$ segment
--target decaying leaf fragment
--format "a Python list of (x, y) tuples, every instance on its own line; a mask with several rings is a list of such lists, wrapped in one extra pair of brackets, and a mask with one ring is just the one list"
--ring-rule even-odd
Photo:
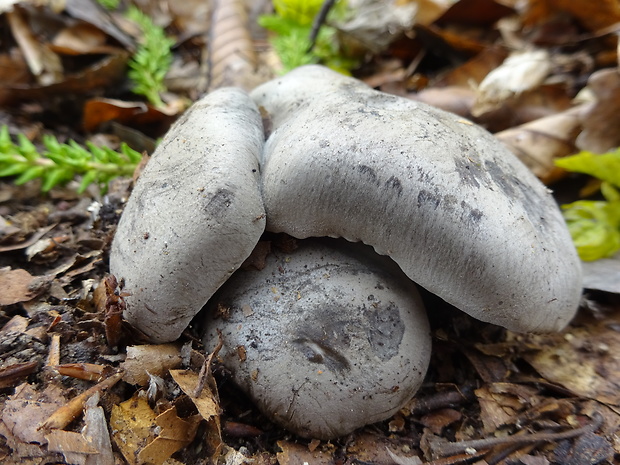
[(195, 416), (184, 419), (178, 418), (175, 406), (158, 415), (151, 409), (144, 393), (138, 393), (130, 399), (113, 407), (110, 420), (110, 424), (113, 429), (113, 439), (127, 461), (132, 465), (137, 465), (146, 463), (160, 465), (166, 461), (173, 454), (190, 443), (194, 438), (201, 416)]
[(576, 151), (575, 140), (582, 128), (581, 113), (584, 109), (582, 105), (563, 112), (545, 117), (496, 133), (495, 137), (504, 142), (513, 153), (540, 179), (546, 184), (558, 179), (562, 176), (563, 171), (554, 164), (554, 159), (570, 155)]
[(540, 85), (551, 71), (551, 67), (549, 53), (545, 50), (540, 49), (524, 52), (516, 52), (510, 55), (500, 66), (489, 73), (481, 83), (478, 89), (478, 98), (472, 110), (473, 116), (478, 116), (497, 108), (504, 102), (526, 91), (534, 89)]
[(98, 311), (104, 315), (104, 322), (107, 342), (110, 347), (114, 347), (119, 344), (122, 334), (122, 316), (126, 306), (124, 298), (127, 295), (122, 293), (118, 287), (118, 282), (115, 276), (109, 275), (103, 279), (97, 288), (95, 289), (93, 299)]
[(197, 387), (201, 384), (200, 377), (197, 373), (187, 370), (171, 370), (170, 373), (174, 380), (188, 397), (192, 400), (198, 410), (199, 414), (207, 421), (208, 427), (206, 442), (210, 450), (210, 455), (214, 457), (219, 457), (222, 451), (224, 444), (222, 440), (221, 432), (220, 415), (221, 411), (219, 403), (219, 398), (215, 386), (210, 386), (209, 382), (201, 389), (199, 393), (196, 393)]
[(151, 345), (127, 346), (127, 356), (122, 366), (125, 371), (124, 381), (134, 385), (147, 386), (149, 382), (149, 375), (165, 376), (169, 370), (179, 367), (181, 363), (181, 357), (180, 346), (173, 344), (163, 344), (159, 345)]
[(217, 0), (211, 3), (214, 5), (211, 22), (210, 38), (208, 50), (210, 67), (209, 72), (209, 91), (226, 86), (238, 86), (248, 90), (253, 86), (246, 80), (254, 74), (257, 66), (257, 58), (248, 28), (248, 18), (245, 3), (239, 0)]
[(0, 294), (0, 306), (5, 305), (11, 305), (16, 303), (28, 301), (36, 297), (46, 290), (50, 283), (50, 279), (43, 277), (33, 276), (24, 269), (18, 269), (12, 270), (8, 268), (0, 268), (0, 288), (2, 291)]
[(583, 111), (582, 115), (583, 131), (577, 138), (577, 145), (579, 149), (599, 153), (603, 153), (620, 145), (620, 134), (617, 129), (620, 124), (620, 113), (618, 109), (620, 105), (620, 75), (617, 69), (611, 68), (598, 71), (590, 76), (587, 86), (596, 97), (596, 101)]
[(95, 393), (86, 403), (84, 420), (85, 426), (81, 432), (58, 430), (53, 430), (46, 435), (49, 450), (62, 453), (68, 463), (79, 465), (114, 465), (115, 461), (111, 446), (110, 438), (107, 426), (107, 421), (103, 409), (97, 405), (99, 401), (99, 393)]
[(606, 315), (605, 319), (598, 321), (592, 318), (588, 323), (580, 327), (570, 328), (562, 334), (553, 334), (541, 336), (529, 336), (530, 344), (537, 349), (523, 356), (545, 379), (560, 385), (579, 396), (591, 398), (607, 405), (620, 414), (620, 359), (617, 355), (620, 351), (620, 316), (617, 312), (612, 315)]

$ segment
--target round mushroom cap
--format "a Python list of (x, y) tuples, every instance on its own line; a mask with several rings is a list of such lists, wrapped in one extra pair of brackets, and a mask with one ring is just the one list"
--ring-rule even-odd
[(291, 253), (277, 252), (268, 255), (264, 270), (238, 270), (208, 303), (205, 322), (204, 343), (211, 351), (218, 343), (218, 329), (222, 332), (223, 346), (219, 354), (224, 364), (233, 374), (234, 380), (252, 399), (264, 414), (291, 431), (305, 437), (328, 439), (344, 435), (364, 425), (389, 418), (414, 396), (426, 373), (431, 351), (430, 332), (426, 314), (415, 286), (387, 257), (379, 256), (367, 246), (326, 238), (301, 241), (298, 249)]
[(264, 232), (265, 216), (259, 184), (259, 157), (264, 140), (260, 114), (255, 104), (243, 90), (223, 87), (198, 101), (178, 120), (159, 145), (138, 181), (121, 217), (110, 252), (110, 272), (125, 283), (127, 309), (124, 314), (126, 320), (155, 343), (175, 340), (218, 288), (247, 258)]
[(578, 308), (582, 286), (580, 262), (557, 204), (544, 185), (500, 142), (482, 128), (462, 118), (421, 103), (375, 91), (364, 84), (320, 66), (305, 66), (256, 88), (250, 95), (271, 119), (272, 131), (265, 145), (261, 164), (263, 197), (269, 231), (284, 232), (297, 238), (332, 236), (372, 245), (378, 253), (390, 256), (413, 281), (476, 318), (517, 331), (558, 331), (567, 325)]

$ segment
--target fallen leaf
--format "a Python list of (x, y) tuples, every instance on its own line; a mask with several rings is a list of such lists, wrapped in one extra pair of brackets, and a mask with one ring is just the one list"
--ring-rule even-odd
[(596, 400), (611, 407), (620, 413), (620, 359), (617, 355), (620, 351), (620, 314), (616, 312), (599, 321), (591, 318), (581, 326), (569, 328), (562, 333), (539, 336), (532, 336), (528, 339), (538, 350), (524, 354), (524, 358), (547, 380), (560, 385), (576, 395)]
[(210, 37), (208, 49), (210, 66), (208, 90), (212, 90), (226, 86), (235, 86), (250, 90), (256, 86), (258, 81), (253, 80), (258, 62), (251, 36), (248, 27), (248, 17), (246, 9), (246, 2), (239, 0), (220, 0), (212, 3), (214, 6), (211, 20)]
[(155, 418), (155, 425), (158, 432), (157, 437), (143, 448), (138, 454), (139, 460), (145, 463), (152, 463), (156, 465), (161, 465), (176, 452), (185, 447), (192, 442), (195, 436), (201, 417), (198, 415), (186, 419), (182, 419), (177, 416), (176, 408), (172, 407)]
[(525, 25), (529, 25), (538, 24), (547, 21), (558, 15), (567, 14), (571, 15), (588, 29), (594, 31), (612, 25), (620, 20), (620, 6), (616, 0), (601, 0), (594, 3), (589, 0), (528, 0), (525, 5), (525, 10), (523, 16), (523, 21)]
[(31, 300), (44, 292), (50, 283), (50, 278), (44, 277), (33, 276), (25, 270), (21, 269), (12, 270), (9, 268), (0, 268), (0, 287), (3, 291), (0, 295), (0, 306), (5, 305), (10, 305), (21, 302), (25, 302)]
[(618, 109), (620, 105), (620, 75), (617, 68), (600, 70), (592, 74), (588, 81), (588, 87), (596, 97), (596, 101), (583, 111), (582, 118), (583, 131), (577, 136), (576, 144), (579, 149), (602, 154), (620, 145), (620, 133), (617, 129), (620, 125), (620, 113)]
[(153, 429), (157, 415), (150, 407), (144, 395), (136, 393), (132, 398), (118, 405), (113, 406), (110, 417), (110, 426), (112, 429), (112, 436), (116, 445), (119, 449), (127, 461), (132, 465), (139, 465), (138, 454), (153, 438)]
[(477, 99), (472, 110), (473, 116), (479, 116), (497, 108), (506, 101), (513, 98), (526, 91), (534, 89), (541, 85), (551, 70), (549, 54), (544, 48), (525, 52), (513, 52), (500, 66), (489, 73), (479, 85)]
[(127, 356), (125, 360), (121, 365), (125, 372), (124, 381), (134, 385), (147, 386), (149, 383), (149, 373), (161, 377), (165, 376), (169, 370), (179, 367), (182, 362), (180, 348), (177, 344), (161, 344), (159, 345), (151, 345), (127, 346)]
[(435, 434), (441, 434), (444, 428), (461, 419), (462, 417), (461, 413), (453, 409), (441, 409), (432, 412), (424, 416), (418, 421), (431, 430)]
[(585, 107), (580, 106), (557, 114), (548, 116), (528, 123), (496, 133), (495, 137), (505, 143), (508, 147), (530, 170), (545, 183), (550, 183), (564, 176), (566, 172), (554, 165), (554, 159), (570, 155), (576, 152), (575, 140), (582, 127), (581, 113)]
[(333, 454), (330, 452), (326, 452), (319, 450), (310, 451), (307, 446), (287, 441), (282, 440), (277, 442), (280, 451), (276, 454), (279, 465), (302, 465), (311, 463), (314, 465), (331, 465), (335, 464)]
[(51, 384), (42, 392), (35, 391), (33, 387), (27, 384), (22, 384), (15, 389), (15, 393), (7, 401), (0, 417), (9, 430), (21, 441), (27, 443), (31, 443), (46, 444), (45, 432), (39, 430), (38, 425), (55, 411), (60, 406), (66, 402), (61, 388)]

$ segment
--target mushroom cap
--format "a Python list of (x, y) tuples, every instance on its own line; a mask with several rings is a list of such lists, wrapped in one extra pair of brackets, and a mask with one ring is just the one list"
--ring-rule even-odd
[(234, 380), (267, 416), (301, 436), (327, 439), (344, 435), (364, 425), (389, 418), (414, 396), (427, 370), (431, 349), (430, 330), (425, 312), (414, 284), (386, 257), (379, 256), (367, 246), (325, 238), (300, 241), (298, 249), (291, 253), (277, 252), (268, 255), (265, 269), (238, 270), (209, 302), (205, 319), (204, 345), (211, 350), (218, 344), (217, 329), (222, 331), (223, 346), (219, 354), (225, 366), (232, 371)]
[(574, 246), (558, 207), (547, 189), (506, 147), (485, 130), (460, 117), (417, 102), (375, 91), (358, 81), (317, 65), (302, 67), (256, 88), (250, 95), (270, 116), (273, 129), (265, 145), (261, 163), (263, 196), (267, 217), (267, 229), (301, 238), (316, 236), (342, 237), (372, 245), (378, 253), (392, 257), (410, 279), (474, 317), (518, 332), (561, 330), (576, 313), (581, 292), (581, 268)]
[(194, 104), (175, 124), (158, 147), (139, 179), (125, 208), (117, 229), (110, 253), (110, 270), (119, 280), (123, 277), (127, 293), (125, 318), (155, 342), (174, 341), (212, 295), (244, 261), (252, 251), (264, 230), (265, 218), (259, 184), (259, 156), (264, 140), (261, 119), (256, 106), (244, 91), (225, 87), (214, 92)]

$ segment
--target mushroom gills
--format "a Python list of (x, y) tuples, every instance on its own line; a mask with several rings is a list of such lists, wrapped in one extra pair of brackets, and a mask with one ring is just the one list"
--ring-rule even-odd
[(300, 436), (326, 439), (342, 436), (362, 426), (389, 418), (414, 396), (426, 373), (431, 351), (430, 329), (424, 308), (415, 286), (389, 258), (377, 255), (370, 247), (341, 240), (324, 238), (299, 241), (299, 248), (291, 253), (277, 251), (267, 256), (265, 269), (240, 269), (215, 295), (206, 306), (204, 340), (207, 350), (212, 350), (218, 343), (218, 329), (222, 334), (223, 345), (219, 358), (232, 373), (234, 381), (247, 393), (266, 416)]

